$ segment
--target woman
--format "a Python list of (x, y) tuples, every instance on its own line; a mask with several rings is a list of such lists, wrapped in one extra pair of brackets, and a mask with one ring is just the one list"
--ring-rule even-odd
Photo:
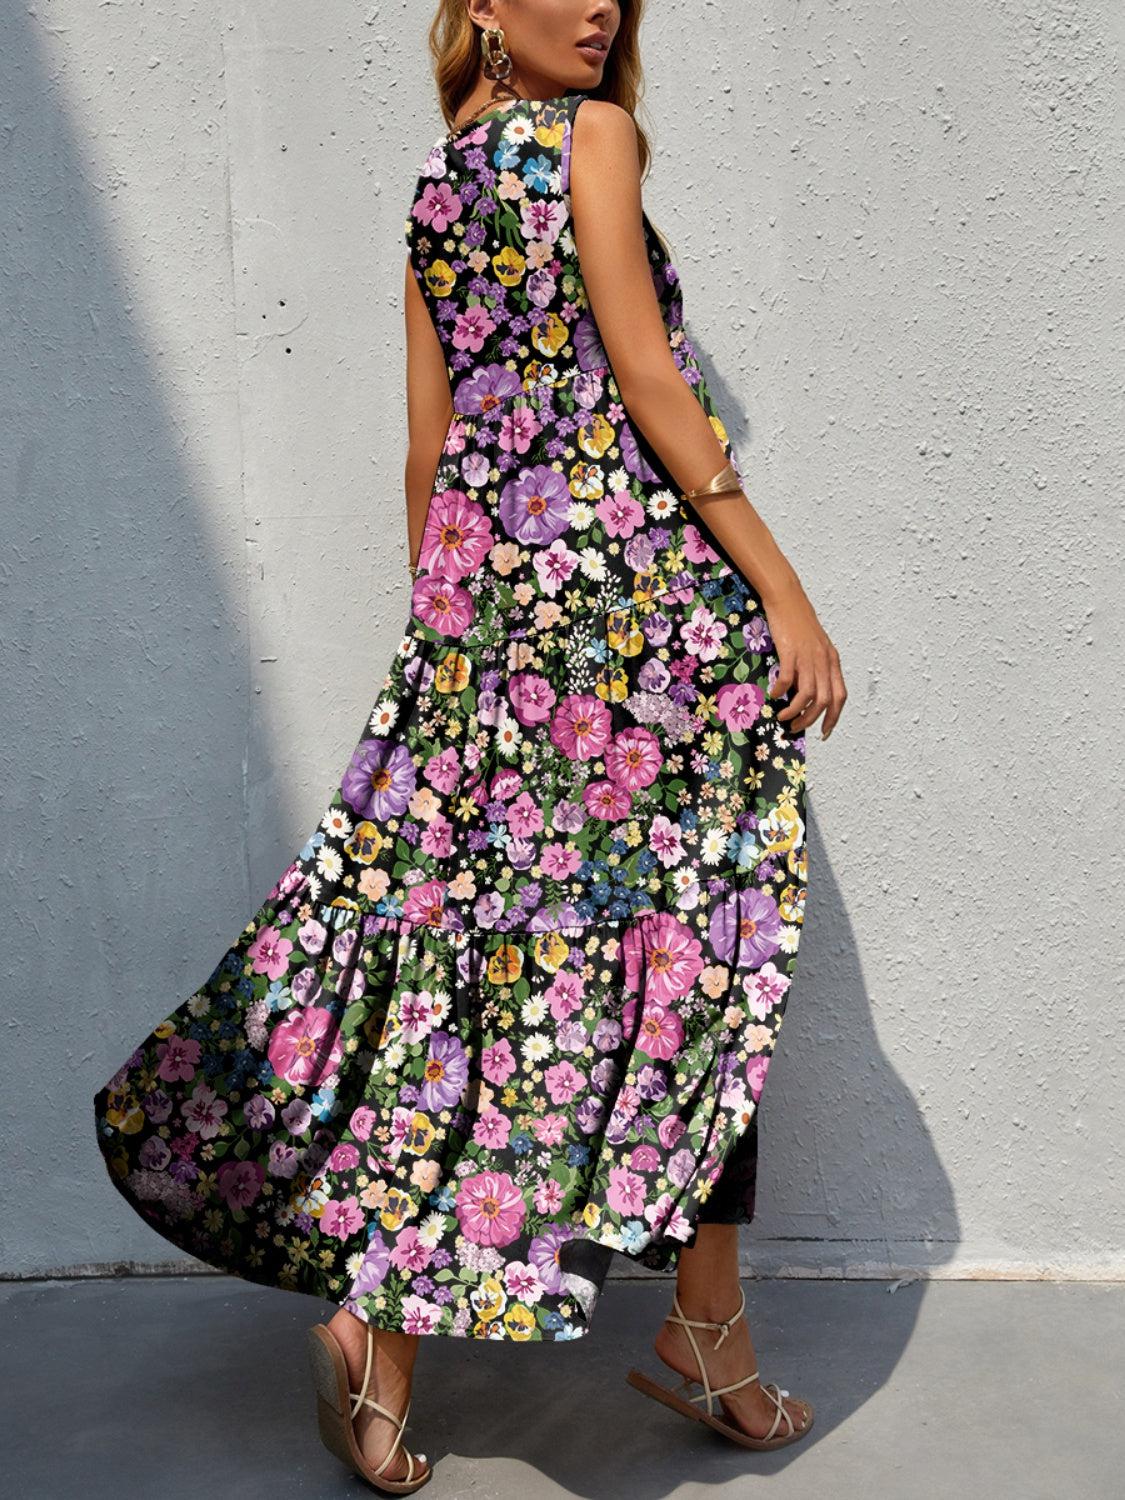
[(421, 1335), (551, 1341), (585, 1335), (614, 1251), (678, 1275), (672, 1312), (654, 1340), (657, 1356), (683, 1377), (683, 1396), (632, 1370), (633, 1385), (749, 1447), (774, 1448), (808, 1432), (812, 1408), (759, 1379), (737, 1271), (737, 1225), (753, 1217), (758, 1105), (793, 975), (805, 901), (804, 733), (821, 715), (830, 734), (846, 697), (838, 659), (794, 573), (742, 491), (732, 449), (684, 330), (678, 278), (640, 204), (646, 144), (634, 123), (639, 0), (443, 0), (432, 34), (448, 131), (428, 150), (407, 220), (408, 526), (414, 583), (407, 631), (323, 820), (205, 984), (151, 1034), (96, 1096), (100, 1143), (117, 1188), (165, 1236), (206, 1261), (251, 1280), (326, 1297), (338, 1311), (309, 1334), (321, 1432), (328, 1446), (378, 1489), (405, 1494), (429, 1480), (430, 1465), (402, 1442)]

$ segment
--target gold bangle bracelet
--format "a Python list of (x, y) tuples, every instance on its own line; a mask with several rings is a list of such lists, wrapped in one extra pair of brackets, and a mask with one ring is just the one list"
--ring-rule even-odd
[(722, 494), (741, 489), (739, 477), (729, 461), (706, 485), (682, 493), (682, 499), (689, 500), (717, 494)]

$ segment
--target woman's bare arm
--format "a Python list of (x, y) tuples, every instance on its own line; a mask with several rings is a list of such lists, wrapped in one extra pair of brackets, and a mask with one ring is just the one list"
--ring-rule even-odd
[[(638, 427), (682, 492), (705, 485), (728, 460), (702, 405), (674, 361), (651, 273), (643, 227), (640, 166), (634, 122), (628, 112), (607, 100), (589, 99), (574, 115), (569, 185), (574, 237), (590, 306), (630, 420)], [(794, 701), (778, 713), (791, 733), (805, 729), (827, 708), (823, 735), (833, 728), (846, 696), (838, 655), (822, 629), (796, 574), (761, 517), (741, 490), (692, 502), (710, 530), (757, 592), (766, 611), (781, 668), (773, 693), (780, 698), (795, 684)]]
[(408, 447), (405, 476), (410, 562), (416, 564), (419, 556), (425, 519), (453, 407), (443, 348), (408, 255), (405, 276), (405, 307)]

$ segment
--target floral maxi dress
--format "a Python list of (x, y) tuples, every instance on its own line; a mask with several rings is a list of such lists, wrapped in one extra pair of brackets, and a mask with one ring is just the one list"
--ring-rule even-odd
[[(806, 895), (804, 736), (789, 735), (768, 692), (778, 664), (761, 606), (627, 416), (583, 287), (569, 209), (570, 132), (582, 94), (502, 105), (429, 149), (406, 224), (411, 264), (445, 352), (454, 408), (437, 469), (405, 631), (339, 786), (317, 827), (207, 980), (140, 1044), (95, 1096), (98, 1142), (116, 1188), (163, 1237), (205, 1262), (252, 1281), (321, 1296), (379, 1327), (466, 1338), (565, 1340), (585, 1334), (614, 1251), (653, 1269), (671, 1269), (701, 1222), (749, 1222), (754, 1210), (758, 1106), (794, 974)], [(674, 360), (738, 469), (684, 326), (678, 277), (646, 215), (650, 265)]]

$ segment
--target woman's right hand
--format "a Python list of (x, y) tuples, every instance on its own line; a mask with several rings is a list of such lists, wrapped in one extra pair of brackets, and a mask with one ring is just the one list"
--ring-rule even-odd
[(824, 713), (821, 739), (827, 739), (839, 718), (847, 696), (838, 652), (821, 625), (810, 600), (794, 574), (777, 593), (761, 601), (779, 662), (779, 669), (770, 697), (781, 698), (793, 687), (792, 701), (777, 713), (777, 720), (786, 722), (787, 733), (801, 733)]

